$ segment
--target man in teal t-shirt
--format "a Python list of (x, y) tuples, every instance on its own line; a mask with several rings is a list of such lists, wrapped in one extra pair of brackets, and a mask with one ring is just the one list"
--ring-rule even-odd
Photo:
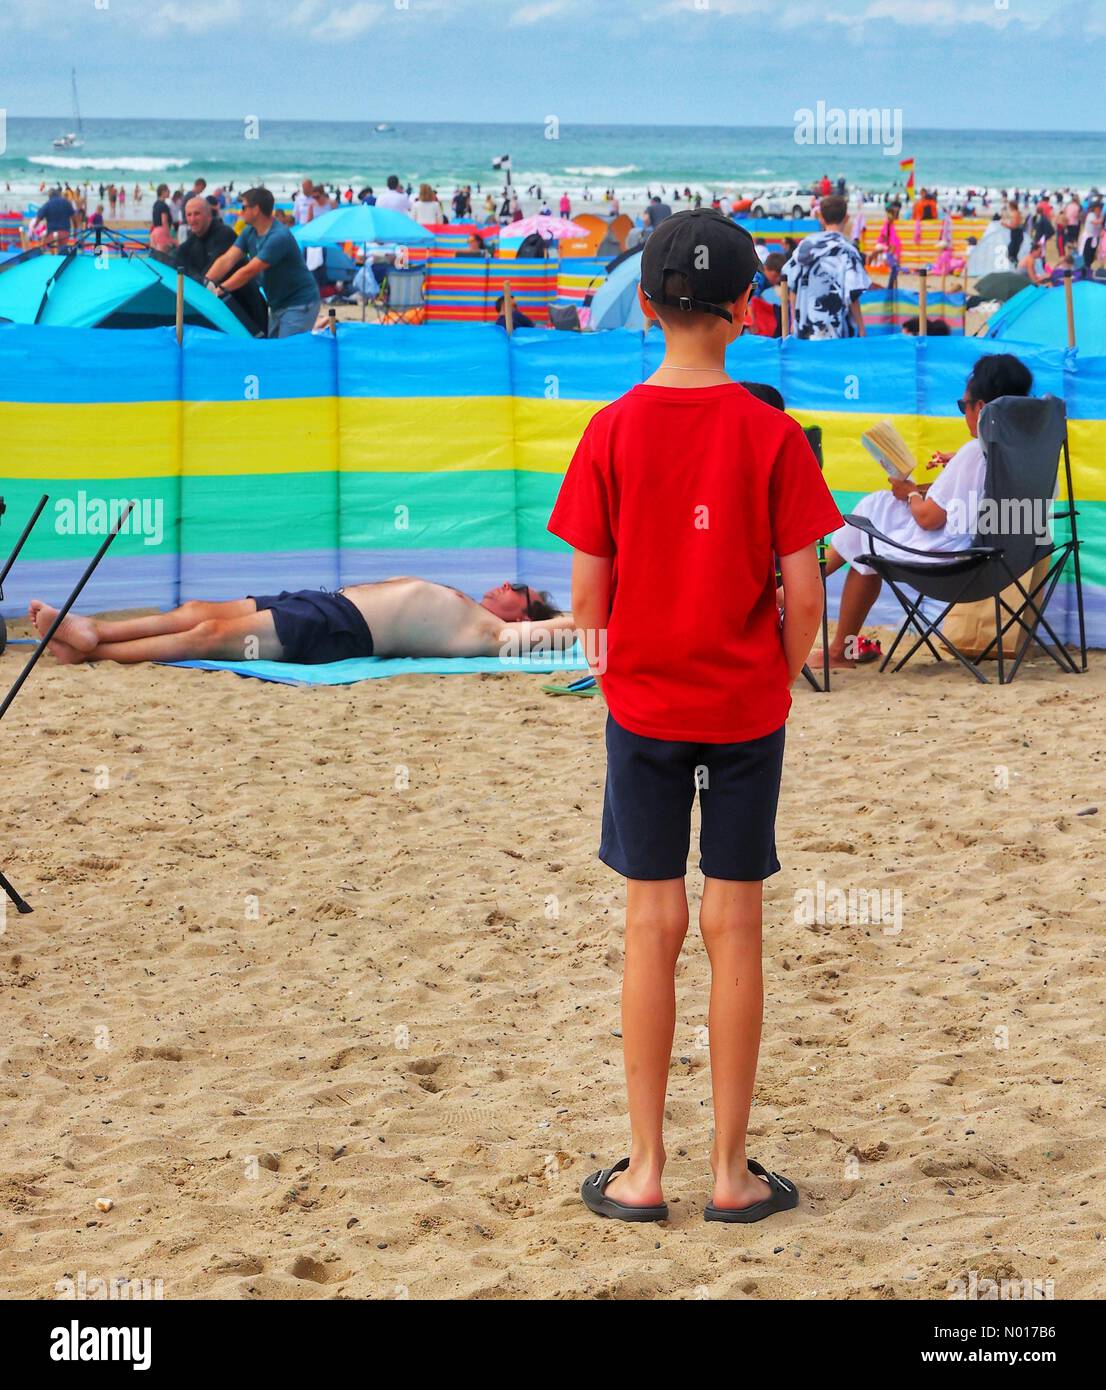
[(239, 289), (258, 276), (269, 306), (269, 338), (281, 338), (313, 330), (320, 308), (320, 297), (317, 283), (305, 263), (299, 246), (289, 230), (274, 218), (274, 197), (267, 188), (252, 188), (243, 195), (243, 217), (247, 224), (233, 245), (213, 263), (208, 272), (207, 284), (216, 294), (223, 295)]

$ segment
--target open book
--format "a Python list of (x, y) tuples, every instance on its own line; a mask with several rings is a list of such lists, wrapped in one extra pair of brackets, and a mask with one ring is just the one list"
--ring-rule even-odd
[(918, 463), (908, 446), (890, 420), (883, 420), (861, 436), (863, 445), (892, 479), (909, 479)]

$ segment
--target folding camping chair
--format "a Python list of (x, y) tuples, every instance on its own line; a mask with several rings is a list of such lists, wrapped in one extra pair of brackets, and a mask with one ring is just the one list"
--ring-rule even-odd
[(420, 322), (425, 305), (424, 286), (426, 273), (424, 268), (402, 270), (390, 267), (380, 307), (380, 322), (385, 324), (399, 322)]
[[(904, 622), (880, 668), (885, 670), (908, 633), (918, 633), (913, 645), (893, 668), (897, 673), (923, 645), (940, 661), (934, 637), (981, 683), (990, 683), (978, 664), (995, 652), (1000, 685), (1012, 682), (1033, 641), (1050, 655), (1063, 672), (1087, 671), (1087, 643), (1078, 539), (1065, 403), (1048, 395), (1042, 399), (1005, 397), (988, 404), (980, 417), (979, 435), (987, 460), (979, 523), (971, 549), (929, 553), (888, 540), (864, 516), (850, 515), (846, 520), (890, 548), (895, 557), (875, 550), (857, 558), (886, 580), (905, 612)], [(993, 600), (996, 636), (973, 662), (940, 628), (957, 604)], [(1073, 563), (1082, 665), (1077, 664), (1044, 615), (1070, 558)], [(1066, 511), (1054, 509), (1060, 453), (1064, 459), (1068, 501)], [(1008, 675), (1003, 640), (1010, 629), (1020, 629), (1021, 642)], [(1020, 578), (1047, 560), (1047, 573), (1027, 591)], [(1070, 522), (1070, 539), (1057, 542), (1051, 532), (1055, 521)], [(926, 598), (943, 605), (940, 614), (932, 620), (921, 609)], [(946, 555), (947, 561), (936, 563), (897, 558), (903, 555)], [(1017, 590), (1013, 608), (1003, 594), (1012, 587)], [(903, 587), (916, 591), (912, 600)]]
[[(808, 665), (804, 665), (802, 676), (817, 693), (830, 693), (830, 669), (828, 615), (826, 603), (826, 541), (823, 537), (818, 543), (818, 556), (823, 588), (822, 633), (822, 684), (820, 685)], [(824, 471), (823, 436), (822, 427), (813, 426), (806, 429), (805, 433), (817, 460), (820, 469)]]
[(581, 332), (581, 326), (578, 308), (575, 303), (560, 304), (552, 303), (549, 307), (550, 326), (555, 330)]

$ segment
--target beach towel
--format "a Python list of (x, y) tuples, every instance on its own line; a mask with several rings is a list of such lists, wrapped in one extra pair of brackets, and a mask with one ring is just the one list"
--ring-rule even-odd
[(208, 661), (200, 660), (161, 664), (204, 670), (226, 671), (271, 682), (293, 685), (335, 686), (352, 684), (365, 680), (405, 675), (440, 675), (481, 673), (504, 674), (515, 672), (542, 674), (585, 671), (589, 668), (578, 642), (568, 654), (553, 653), (511, 658), (484, 657), (472, 658), (362, 658), (324, 664), (312, 665), (267, 661)]

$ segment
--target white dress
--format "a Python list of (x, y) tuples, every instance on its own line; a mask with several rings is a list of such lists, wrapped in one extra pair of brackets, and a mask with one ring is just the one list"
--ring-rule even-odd
[[(968, 549), (972, 546), (985, 479), (986, 459), (979, 440), (971, 439), (954, 456), (929, 490), (928, 497), (947, 512), (946, 525), (939, 530), (924, 530), (913, 518), (909, 502), (896, 499), (890, 490), (867, 494), (852, 511), (866, 518), (892, 542), (926, 551), (951, 551)], [(924, 563), (942, 563), (943, 555), (918, 556), (872, 539), (858, 528), (845, 524), (831, 538), (832, 547), (862, 575), (875, 573), (871, 568), (857, 561), (857, 556), (874, 553), (905, 562)]]

